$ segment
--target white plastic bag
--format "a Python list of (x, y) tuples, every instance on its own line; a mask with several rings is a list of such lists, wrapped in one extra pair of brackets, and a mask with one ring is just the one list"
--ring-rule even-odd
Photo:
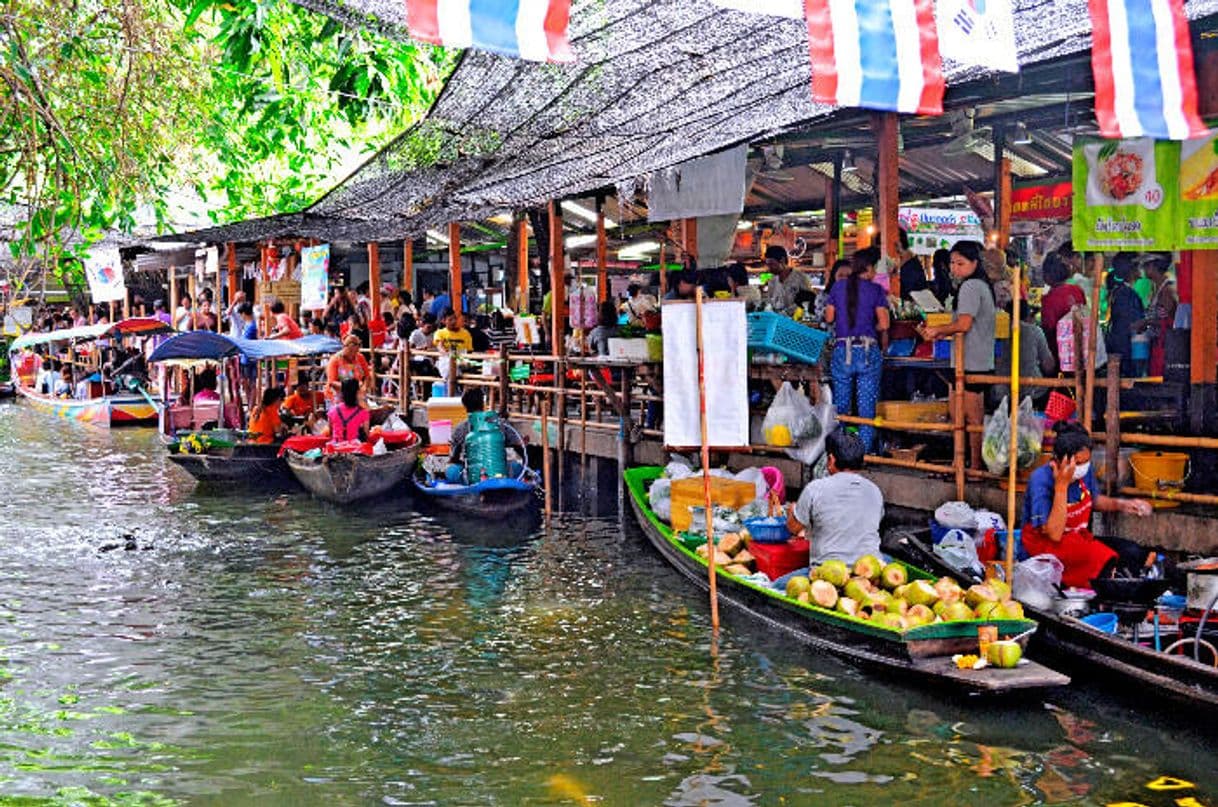
[(764, 503), (768, 500), (768, 485), (762, 472), (759, 467), (751, 467), (742, 470), (733, 477), (738, 481), (743, 481), (751, 483), (755, 486), (756, 493), (754, 501), (760, 501)]
[(980, 562), (973, 536), (963, 530), (957, 529), (952, 529), (933, 547), (934, 554), (941, 558), (945, 563), (958, 572), (980, 576), (985, 572)]
[(1064, 569), (1062, 561), (1052, 554), (1041, 554), (1016, 564), (1013, 574), (1012, 594), (1018, 600), (1033, 608), (1044, 609), (1050, 608), (1057, 597)]
[(648, 492), (649, 505), (658, 518), (667, 523), (671, 523), (672, 504), (671, 499), (671, 488), (672, 480), (667, 478), (660, 478), (653, 482)]
[(968, 530), (973, 530), (976, 525), (976, 512), (964, 501), (949, 501), (942, 504), (935, 510), (934, 516), (935, 522), (944, 527)]
[(389, 415), (382, 427), (386, 431), (396, 432), (408, 430), (410, 426), (401, 418), (397, 412), (394, 412)]
[(789, 382), (784, 382), (770, 405), (763, 422), (763, 434), (767, 444), (779, 447), (790, 447), (796, 445), (803, 438), (813, 436), (813, 430), (819, 427), (812, 405), (804, 395), (796, 390)]
[(817, 427), (815, 435), (807, 436), (795, 447), (787, 449), (787, 455), (805, 465), (816, 465), (819, 458), (823, 457), (826, 438), (837, 426), (836, 410), (833, 401), (831, 390), (828, 385), (821, 385), (818, 404), (812, 407), (814, 419)]
[(372, 456), (378, 456), (386, 454), (388, 450), (383, 439), (378, 439), (374, 445), (372, 451)]

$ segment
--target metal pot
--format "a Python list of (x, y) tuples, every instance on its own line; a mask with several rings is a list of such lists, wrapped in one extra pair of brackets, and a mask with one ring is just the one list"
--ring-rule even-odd
[(1218, 595), (1218, 570), (1214, 571), (1192, 571), (1187, 574), (1187, 608), (1200, 610), (1209, 607)]

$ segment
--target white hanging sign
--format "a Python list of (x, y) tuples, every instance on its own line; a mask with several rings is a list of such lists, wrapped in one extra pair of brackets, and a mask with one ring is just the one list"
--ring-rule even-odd
[[(749, 445), (749, 420), (747, 378), (747, 321), (744, 300), (708, 301), (703, 304), (703, 327), (708, 445), (718, 447), (736, 447)], [(698, 372), (696, 304), (686, 302), (667, 302), (662, 307), (663, 332), (664, 406), (664, 437), (666, 445), (684, 447), (700, 446), (701, 442)]]
[(118, 248), (99, 248), (91, 251), (84, 263), (86, 277), (94, 303), (121, 301), (127, 298), (121, 258)]

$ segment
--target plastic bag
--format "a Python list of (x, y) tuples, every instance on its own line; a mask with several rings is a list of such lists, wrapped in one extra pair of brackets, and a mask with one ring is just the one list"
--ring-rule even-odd
[(410, 426), (401, 418), (397, 412), (393, 412), (388, 417), (382, 427), (382, 431), (408, 431)]
[(760, 500), (763, 504), (768, 501), (769, 486), (760, 468), (755, 467), (751, 467), (742, 470), (734, 476), (737, 481), (745, 481), (753, 484), (756, 491), (754, 501)]
[[(1058, 322), (1055, 335), (1059, 354), (1059, 368), (1062, 373), (1074, 372), (1076, 368), (1075, 331), (1081, 329), (1084, 344), (1083, 361), (1090, 361), (1089, 310), (1081, 305), (1075, 305), (1069, 314), (1061, 318)], [(1105, 342), (1097, 327), (1097, 334), (1095, 354), (1095, 368), (1105, 367), (1107, 361), (1107, 352)]]
[(952, 568), (959, 572), (967, 574), (982, 575), (984, 571), (979, 559), (975, 541), (972, 535), (960, 529), (951, 529), (934, 547), (933, 552)]
[(1014, 597), (1029, 606), (1040, 609), (1049, 609), (1057, 597), (1064, 569), (1062, 561), (1052, 554), (1042, 554), (1030, 558), (1017, 564), (1013, 571), (1012, 592)]
[(976, 522), (976, 511), (963, 501), (948, 501), (939, 506), (934, 512), (934, 520), (943, 527), (967, 530), (974, 529)]
[(378, 456), (386, 454), (388, 450), (383, 439), (378, 439), (372, 449), (372, 456)]
[(672, 480), (667, 478), (660, 478), (653, 482), (648, 493), (649, 505), (658, 518), (667, 523), (671, 523), (672, 504), (671, 499), (671, 488)]
[(823, 457), (826, 437), (837, 427), (836, 410), (833, 401), (831, 389), (828, 385), (820, 386), (819, 403), (812, 407), (814, 421), (816, 425), (815, 433), (805, 436), (797, 446), (786, 450), (787, 455), (805, 465), (816, 465), (819, 458)]
[[(1010, 435), (1009, 398), (1005, 395), (997, 410), (986, 419), (983, 435), (982, 457), (987, 467), (992, 473), (1000, 474), (1009, 468), (1009, 441)], [(1021, 401), (1017, 415), (1016, 431), (1017, 443), (1017, 468), (1030, 468), (1041, 454), (1043, 442), (1044, 420), (1034, 411), (1031, 399), (1026, 397)]]
[(784, 382), (770, 406), (763, 421), (763, 435), (768, 445), (783, 447), (793, 446), (805, 437), (811, 436), (812, 430), (819, 427), (812, 404), (788, 382)]

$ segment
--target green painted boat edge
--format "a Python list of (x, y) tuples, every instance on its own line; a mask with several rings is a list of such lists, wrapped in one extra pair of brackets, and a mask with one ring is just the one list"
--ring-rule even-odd
[[(903, 644), (910, 641), (975, 637), (979, 625), (996, 625), (1001, 635), (1017, 634), (1037, 627), (1033, 620), (964, 620), (920, 626), (903, 632), (890, 628), (876, 626), (865, 620), (815, 605), (799, 602), (769, 587), (764, 587), (721, 570), (716, 573), (728, 578), (735, 584), (764, 594), (783, 607), (817, 620), (830, 620), (846, 626), (851, 630)], [(650, 507), (646, 486), (662, 476), (664, 470), (657, 466), (640, 466), (627, 469), (624, 474), (625, 483), (631, 495), (652, 526), (677, 550), (705, 569), (708, 562), (686, 547), (668, 525), (662, 522)], [(912, 574), (918, 575), (909, 579), (937, 579), (927, 571), (898, 560)]]

